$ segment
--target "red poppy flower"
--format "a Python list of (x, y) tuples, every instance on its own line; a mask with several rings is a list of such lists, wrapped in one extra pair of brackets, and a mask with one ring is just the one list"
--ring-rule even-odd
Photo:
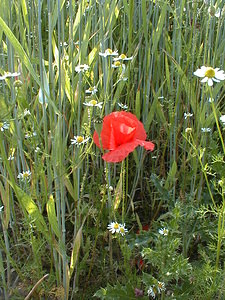
[[(147, 150), (154, 151), (154, 143), (147, 141), (145, 141), (147, 136), (143, 124), (138, 120), (136, 116), (131, 113), (123, 111), (118, 112), (113, 112), (103, 118), (103, 124), (101, 134), (101, 138), (102, 148), (109, 151), (101, 157), (108, 162), (119, 162), (126, 158), (130, 152), (132, 152), (138, 145), (142, 146)], [(100, 148), (99, 136), (95, 130), (93, 138), (95, 144)]]

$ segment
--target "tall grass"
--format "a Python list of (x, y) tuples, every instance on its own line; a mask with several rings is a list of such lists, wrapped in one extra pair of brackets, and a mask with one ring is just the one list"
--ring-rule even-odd
[[(99, 287), (116, 278), (115, 272), (117, 265), (113, 240), (107, 232), (107, 224), (116, 219), (126, 223), (131, 233), (144, 222), (151, 225), (159, 219), (164, 219), (166, 212), (171, 213), (178, 202), (188, 203), (181, 228), (183, 256), (188, 257), (198, 225), (195, 218), (192, 229), (188, 227), (188, 206), (193, 214), (198, 210), (203, 213), (203, 208), (212, 207), (211, 217), (216, 219), (217, 230), (213, 234), (216, 260), (212, 263), (218, 271), (223, 255), (224, 203), (224, 131), (219, 120), (220, 115), (224, 113), (224, 83), (215, 83), (211, 89), (192, 74), (201, 65), (224, 69), (224, 38), (225, 34), (223, 1), (211, 2), (221, 9), (220, 17), (211, 16), (207, 9), (211, 6), (203, 1), (130, 1), (42, 0), (3, 0), (0, 16), (0, 74), (19, 72), (18, 76), (1, 80), (0, 105), (0, 125), (7, 121), (9, 128), (0, 131), (1, 180), (0, 185), (0, 216), (2, 233), (0, 237), (0, 270), (2, 281), (1, 286), (5, 299), (9, 299), (12, 293), (17, 300), (25, 296), (40, 279), (44, 277), (32, 293), (44, 298), (49, 297), (64, 299), (89, 299)], [(93, 144), (92, 137), (94, 130), (99, 130), (103, 117), (113, 111), (121, 110), (121, 104), (138, 117), (143, 123), (149, 139), (154, 141), (156, 147), (153, 153), (148, 153), (139, 147), (122, 164), (108, 164), (102, 160), (100, 150)], [(98, 52), (104, 53), (109, 48), (133, 59), (123, 62), (124, 67), (112, 68), (113, 56), (101, 57)], [(75, 135), (90, 139), (80, 146), (70, 144)], [(83, 104), (93, 99), (102, 103), (102, 108), (87, 106)], [(18, 174), (30, 170), (32, 175), (25, 180), (18, 179)], [(76, 72), (75, 67), (86, 64), (90, 67), (87, 72)], [(98, 92), (94, 95), (87, 94), (86, 90), (96, 85)], [(18, 295), (18, 284), (22, 284), (23, 295)], [(129, 252), (127, 247), (121, 244), (122, 254)], [(211, 132), (202, 133), (202, 128), (210, 128)], [(222, 180), (222, 192), (217, 185)], [(184, 117), (184, 113), (193, 113), (188, 117)], [(209, 101), (209, 97), (214, 99), (213, 105)], [(92, 287), (95, 277), (98, 282)], [(129, 262), (128, 255), (124, 264)], [(25, 113), (26, 108), (31, 114)]]

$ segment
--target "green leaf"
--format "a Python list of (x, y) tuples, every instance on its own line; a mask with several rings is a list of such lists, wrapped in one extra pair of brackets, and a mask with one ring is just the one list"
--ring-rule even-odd
[(1, 17), (0, 18), (0, 26), (3, 30), (5, 34), (15, 50), (18, 54), (21, 60), (27, 68), (34, 79), (38, 84), (40, 87), (40, 82), (38, 77), (26, 53), (21, 45), (15, 36), (7, 25)]
[(14, 188), (16, 195), (20, 204), (27, 212), (31, 218), (31, 220), (36, 226), (37, 230), (43, 234), (48, 241), (49, 241), (50, 237), (48, 232), (49, 232), (46, 224), (44, 219), (37, 206), (30, 196), (25, 193), (25, 192), (16, 185), (15, 184)]
[(10, 216), (10, 211), (9, 194), (9, 185), (7, 181), (6, 184), (5, 189), (4, 187), (0, 180), (0, 193), (1, 199), (3, 203), (4, 207), (3, 227), (6, 231), (8, 228), (8, 227)]
[(135, 115), (136, 115), (138, 119), (140, 119), (141, 107), (140, 94), (140, 90), (138, 90), (136, 94), (135, 107)]
[(75, 239), (71, 256), (70, 265), (69, 273), (69, 277), (70, 279), (72, 275), (77, 262), (79, 252), (81, 243), (82, 235), (83, 223), (82, 225), (78, 231)]
[(163, 30), (163, 27), (166, 15), (167, 9), (167, 3), (163, 3), (165, 4), (163, 5), (161, 10), (161, 14), (159, 18), (156, 30), (154, 33), (153, 38), (152, 54), (153, 52), (154, 54), (156, 50), (159, 42), (159, 40)]
[[(43, 78), (44, 88), (45, 92), (44, 92), (42, 88), (39, 89), (39, 103), (43, 105), (43, 104), (47, 104), (48, 102), (48, 98), (50, 98), (50, 93), (48, 80), (46, 71), (45, 67), (44, 60), (42, 60)], [(45, 96), (45, 94), (46, 92), (47, 95), (48, 97)]]
[(176, 161), (174, 161), (170, 170), (168, 174), (167, 179), (165, 183), (165, 187), (167, 190), (170, 186), (172, 182), (172, 185), (176, 179), (175, 177), (176, 175), (177, 170), (177, 166)]
[(50, 195), (49, 199), (46, 205), (46, 206), (48, 217), (49, 222), (53, 231), (58, 238), (60, 238), (60, 232), (59, 230), (57, 218), (55, 208), (55, 203), (54, 199), (52, 195)]

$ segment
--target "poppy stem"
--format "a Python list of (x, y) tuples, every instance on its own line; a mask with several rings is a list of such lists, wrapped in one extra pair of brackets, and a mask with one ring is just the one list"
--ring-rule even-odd
[(122, 178), (122, 223), (124, 223), (124, 218), (125, 202), (125, 189), (126, 191), (125, 184), (125, 163), (123, 159), (121, 166)]

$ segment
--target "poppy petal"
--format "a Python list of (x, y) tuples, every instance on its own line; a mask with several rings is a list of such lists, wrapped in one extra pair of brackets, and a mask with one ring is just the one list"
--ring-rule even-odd
[(119, 146), (114, 150), (110, 151), (102, 156), (103, 159), (108, 162), (120, 162), (126, 158), (129, 154), (130, 153), (139, 145), (139, 142), (135, 140), (129, 143), (123, 144)]
[(136, 139), (145, 140), (146, 140), (147, 136), (146, 132), (143, 125), (140, 121), (138, 121), (137, 126), (135, 137)]
[(115, 130), (113, 125), (113, 121), (114, 117), (111, 112), (111, 114), (107, 115), (103, 120), (103, 124), (101, 133), (101, 137), (103, 149), (113, 150), (114, 149), (117, 147), (115, 139)]
[(102, 147), (100, 145), (98, 133), (95, 131), (93, 136), (93, 140), (96, 145), (100, 148)]
[(146, 132), (142, 123), (142, 122), (139, 121), (137, 117), (133, 114), (129, 112), (122, 111), (121, 113), (120, 111), (121, 116), (123, 116), (132, 120), (136, 122), (136, 132), (134, 138), (136, 139), (145, 140), (147, 136)]
[(135, 116), (130, 113), (124, 112), (113, 112), (108, 115), (104, 117), (102, 129), (101, 133), (101, 137), (103, 149), (108, 150), (113, 150), (119, 146), (120, 145), (124, 143), (130, 142), (134, 138), (136, 130), (138, 124), (138, 120)]
[(151, 141), (145, 141), (137, 139), (136, 141), (138, 142), (140, 146), (142, 146), (147, 150), (153, 151), (155, 146)]

